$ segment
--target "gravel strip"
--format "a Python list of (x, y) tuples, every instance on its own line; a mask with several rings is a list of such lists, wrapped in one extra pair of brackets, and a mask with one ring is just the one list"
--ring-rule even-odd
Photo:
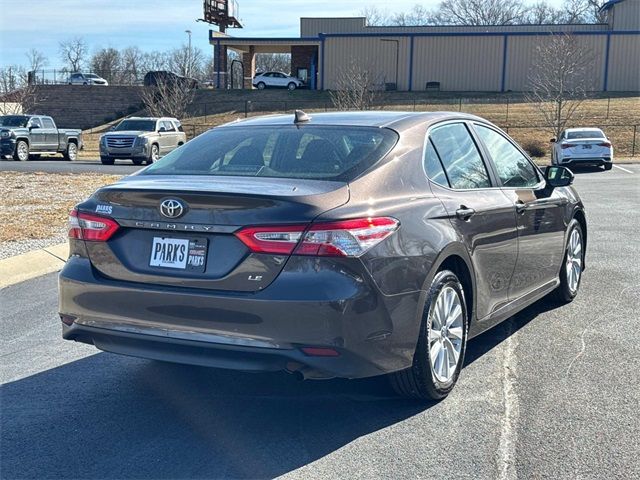
[(32, 251), (48, 247), (62, 243), (66, 241), (67, 237), (63, 235), (46, 239), (35, 239), (0, 242), (0, 260)]

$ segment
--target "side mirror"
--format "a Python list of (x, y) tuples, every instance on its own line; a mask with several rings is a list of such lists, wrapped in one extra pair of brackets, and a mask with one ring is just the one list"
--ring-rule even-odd
[(573, 184), (574, 179), (574, 175), (568, 168), (560, 166), (548, 166), (545, 172), (545, 179), (548, 185), (553, 188), (558, 187), (565, 187)]
[(116, 129), (117, 126), (116, 125), (112, 125), (109, 129), (111, 131), (117, 130)]
[(550, 143), (556, 143), (557, 141), (557, 140), (555, 137), (550, 139)]
[(31, 131), (31, 130), (40, 128), (40, 126), (35, 124), (29, 126), (29, 130)]
[(159, 133), (161, 133), (166, 132), (166, 128), (163, 126), (159, 128)]

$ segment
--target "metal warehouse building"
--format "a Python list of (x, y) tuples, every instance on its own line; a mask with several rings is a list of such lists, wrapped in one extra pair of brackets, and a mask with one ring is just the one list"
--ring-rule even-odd
[(227, 49), (233, 50), (242, 55), (246, 88), (250, 88), (255, 71), (255, 55), (261, 53), (291, 53), (291, 74), (305, 80), (312, 89), (334, 89), (346, 65), (354, 64), (374, 74), (382, 83), (391, 84), (400, 91), (419, 91), (436, 86), (442, 91), (481, 91), (490, 92), (523, 91), (527, 89), (527, 79), (536, 46), (552, 33), (570, 33), (594, 54), (591, 83), (594, 91), (640, 91), (640, 0), (611, 0), (602, 7), (607, 13), (607, 22), (600, 24), (557, 25), (466, 26), (384, 27), (367, 25), (365, 18), (301, 18), (300, 38), (253, 38), (231, 37), (210, 31), (210, 42), (214, 47), (219, 83), (222, 88), (227, 68)]

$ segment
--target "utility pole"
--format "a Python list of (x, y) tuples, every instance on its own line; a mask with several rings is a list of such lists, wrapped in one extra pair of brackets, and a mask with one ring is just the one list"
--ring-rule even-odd
[(186, 72), (188, 77), (191, 77), (191, 72), (192, 50), (192, 31), (190, 30), (184, 30), (186, 31), (184, 32), (188, 34), (188, 52), (187, 65)]

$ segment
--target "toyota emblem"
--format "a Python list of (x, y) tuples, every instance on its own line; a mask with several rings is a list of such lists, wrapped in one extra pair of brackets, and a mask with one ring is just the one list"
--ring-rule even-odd
[(160, 213), (165, 217), (174, 219), (182, 216), (185, 212), (185, 207), (181, 201), (174, 199), (166, 199), (161, 202), (160, 207)]

